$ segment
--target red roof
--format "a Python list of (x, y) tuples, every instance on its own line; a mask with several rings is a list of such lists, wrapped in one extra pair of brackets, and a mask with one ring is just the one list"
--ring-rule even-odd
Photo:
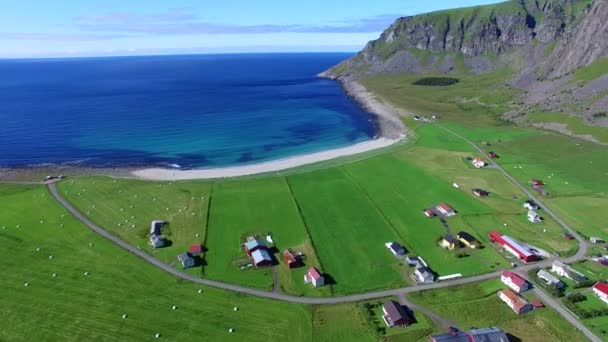
[(295, 256), (294, 256), (290, 250), (285, 250), (284, 252), (284, 256), (285, 260), (289, 263), (297, 262), (297, 260)]
[(444, 210), (445, 211), (449, 212), (450, 211), (454, 211), (454, 209), (446, 203), (444, 202), (442, 202), (437, 205), (437, 206)]
[(608, 295), (608, 285), (604, 283), (600, 282), (598, 282), (592, 287), (595, 289), (607, 295)]
[(524, 278), (515, 273), (508, 271), (503, 271), (502, 276), (509, 278), (511, 278), (511, 282), (512, 282), (519, 287), (520, 287), (524, 286), (527, 282)]
[(195, 254), (200, 254), (202, 251), (202, 246), (199, 244), (192, 244), (194, 245), (190, 245), (189, 249), (189, 253), (194, 255)]
[(312, 279), (317, 280), (321, 278), (321, 275), (317, 269), (313, 267), (311, 267), (308, 271), (308, 273), (307, 273)]

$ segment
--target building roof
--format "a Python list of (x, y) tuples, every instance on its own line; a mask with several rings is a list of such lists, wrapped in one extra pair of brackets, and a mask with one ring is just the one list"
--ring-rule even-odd
[(499, 292), (502, 292), (504, 296), (506, 296), (512, 303), (512, 307), (515, 311), (519, 312), (525, 305), (529, 304), (526, 300), (518, 295), (510, 289), (504, 289)]
[(267, 248), (267, 246), (264, 241), (257, 239), (253, 239), (246, 242), (245, 243), (245, 248), (248, 250), (252, 250), (256, 248)]
[(600, 282), (597, 282), (593, 287), (595, 289), (604, 294), (608, 295), (608, 285), (604, 283)]
[(390, 322), (394, 323), (401, 320), (405, 320), (407, 325), (411, 323), (411, 319), (406, 311), (400, 304), (396, 302), (391, 300), (383, 304), (383, 309), (387, 317)]
[(540, 278), (544, 279), (544, 280), (552, 283), (556, 283), (560, 282), (560, 279), (556, 277), (547, 271), (543, 269), (542, 269), (538, 271), (537, 276)]
[(315, 267), (310, 267), (307, 273), (312, 279), (317, 280), (323, 277), (321, 275), (319, 272)]
[(552, 267), (560, 268), (565, 269), (569, 268), (568, 267), (567, 265), (562, 262), (558, 260), (556, 260), (552, 263)]
[(200, 254), (202, 252), (202, 248), (201, 244), (193, 244), (189, 246), (189, 253), (194, 254)]
[(442, 202), (438, 204), (437, 207), (447, 212), (454, 211), (454, 209), (446, 203), (444, 202)]
[(524, 278), (513, 272), (507, 271), (503, 271), (502, 274), (502, 276), (506, 278), (510, 278), (512, 283), (518, 286), (519, 287), (521, 287), (527, 284), (527, 282)]
[(271, 259), (270, 255), (267, 250), (263, 249), (258, 249), (251, 253), (251, 254), (254, 264), (258, 264), (265, 261), (272, 262), (272, 257)]
[(451, 234), (445, 234), (443, 238), (444, 240), (450, 243), (458, 243), (458, 240)]
[(405, 254), (405, 250), (402, 246), (397, 243), (393, 242), (394, 243), (391, 243), (389, 248), (396, 254), (401, 255)]
[(286, 260), (288, 260), (288, 262), (297, 262), (297, 260), (295, 256), (294, 257), (293, 253), (288, 249), (284, 251), (283, 254)]
[(430, 278), (434, 279), (434, 276), (431, 270), (427, 267), (423, 267), (425, 266), (421, 267), (418, 267), (415, 272), (416, 273), (422, 278), (427, 279), (425, 278)]
[(443, 334), (439, 335), (435, 335), (431, 336), (431, 341), (440, 342), (509, 342), (509, 340), (505, 333), (501, 329), (494, 327), (489, 328), (473, 329), (467, 332), (456, 330), (450, 333)]
[(192, 258), (190, 254), (188, 252), (184, 252), (178, 255), (178, 260), (181, 262), (183, 262), (187, 260)]
[(474, 237), (468, 233), (463, 231), (460, 231), (457, 235), (458, 238), (466, 241), (469, 243), (478, 242), (478, 240)]

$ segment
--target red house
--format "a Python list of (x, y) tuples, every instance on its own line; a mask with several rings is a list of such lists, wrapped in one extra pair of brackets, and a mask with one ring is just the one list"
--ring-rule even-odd
[(532, 179), (530, 182), (531, 185), (536, 186), (542, 186), (544, 185), (543, 181), (542, 181), (538, 179)]
[(521, 260), (526, 263), (540, 260), (539, 256), (531, 252), (528, 248), (524, 246), (518, 241), (506, 235), (502, 235), (496, 231), (492, 231), (489, 235), (490, 240), (500, 244), (506, 250), (517, 257)]
[(297, 256), (293, 254), (291, 250), (288, 249), (283, 252), (284, 259), (289, 268), (294, 268), (299, 266), (300, 264), (300, 260)]
[(481, 189), (474, 189), (473, 192), (474, 195), (478, 197), (485, 197), (489, 195), (490, 194), (486, 191)]
[(494, 159), (498, 158), (498, 155), (497, 154), (493, 152), (489, 152), (488, 155), (489, 158)]

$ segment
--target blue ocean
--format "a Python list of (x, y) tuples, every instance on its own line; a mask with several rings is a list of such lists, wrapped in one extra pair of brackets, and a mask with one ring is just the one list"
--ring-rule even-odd
[(347, 96), (336, 81), (315, 78), (316, 74), (349, 57), (343, 53), (311, 53), (307, 54), (242, 54), (23, 60), (0, 60), (0, 166), (30, 166), (44, 164), (66, 164), (107, 167), (134, 166), (165, 166), (176, 164), (186, 168), (227, 166), (254, 163), (341, 147), (372, 139), (376, 131), (374, 117), (361, 109), (353, 99)]

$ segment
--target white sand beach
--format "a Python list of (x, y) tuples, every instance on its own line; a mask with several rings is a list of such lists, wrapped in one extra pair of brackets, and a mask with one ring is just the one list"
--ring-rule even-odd
[(377, 149), (387, 147), (401, 140), (402, 139), (391, 139), (382, 137), (377, 139), (356, 144), (347, 147), (328, 150), (314, 153), (271, 161), (248, 165), (217, 168), (202, 169), (182, 170), (159, 168), (150, 168), (133, 171), (132, 174), (138, 178), (152, 180), (174, 181), (179, 180), (208, 179), (236, 177), (284, 170), (300, 166), (333, 159), (340, 157), (361, 153)]
[(392, 106), (380, 101), (361, 84), (350, 78), (339, 79), (347, 93), (369, 112), (377, 116), (379, 127), (379, 137), (373, 140), (362, 142), (346, 147), (334, 149), (265, 162), (255, 164), (229, 167), (185, 170), (160, 168), (150, 168), (133, 171), (132, 175), (138, 178), (152, 180), (164, 180), (168, 181), (181, 180), (227, 178), (244, 176), (279, 171), (365, 152), (390, 146), (406, 138), (406, 129), (399, 117), (404, 114)]

